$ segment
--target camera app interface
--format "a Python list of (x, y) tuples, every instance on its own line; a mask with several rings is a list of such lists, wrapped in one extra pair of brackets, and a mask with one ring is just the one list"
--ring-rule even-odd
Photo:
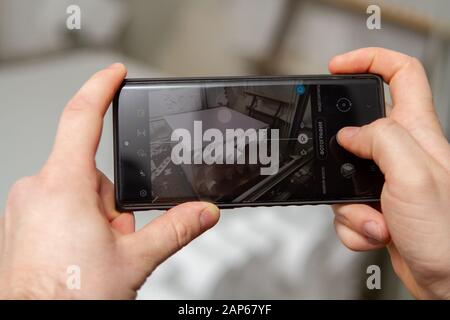
[(374, 162), (355, 157), (340, 147), (336, 140), (336, 131), (345, 126), (366, 124), (382, 116), (376, 79), (368, 79), (310, 80), (199, 81), (194, 83), (170, 82), (147, 84), (127, 84), (122, 90), (119, 97), (119, 117), (118, 132), (120, 196), (123, 201), (140, 202), (159, 204), (178, 203), (193, 200), (207, 200), (219, 203), (264, 203), (327, 200), (379, 196), (383, 178)]

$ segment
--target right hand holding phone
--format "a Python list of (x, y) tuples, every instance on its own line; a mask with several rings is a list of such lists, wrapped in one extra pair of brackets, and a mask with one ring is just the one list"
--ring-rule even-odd
[(378, 48), (364, 48), (335, 57), (330, 63), (329, 68), (332, 73), (371, 73), (380, 74), (389, 85), (394, 107), (387, 109), (387, 117), (360, 128), (352, 127), (345, 128), (340, 131), (337, 138), (340, 145), (349, 151), (360, 157), (374, 160), (385, 175), (385, 182), (381, 196), (381, 208), (376, 209), (368, 205), (360, 204), (334, 205), (336, 231), (344, 245), (353, 250), (364, 251), (388, 246), (394, 270), (412, 294), (418, 298), (450, 298), (450, 146), (442, 131), (434, 109), (431, 90), (423, 67), (417, 59), (389, 50)]

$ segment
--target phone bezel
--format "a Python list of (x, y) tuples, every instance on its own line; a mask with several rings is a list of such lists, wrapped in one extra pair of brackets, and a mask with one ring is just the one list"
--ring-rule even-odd
[[(349, 79), (375, 79), (378, 84), (378, 91), (382, 117), (386, 116), (385, 109), (384, 82), (381, 76), (374, 74), (364, 74), (350, 74), (328, 75), (324, 74), (314, 75), (294, 75), (272, 76), (237, 76), (215, 77), (178, 77), (156, 78), (128, 78), (123, 81), (113, 100), (113, 142), (114, 164), (114, 178), (115, 200), (116, 208), (121, 211), (140, 210), (164, 210), (169, 209), (180, 203), (166, 203), (162, 204), (122, 202), (119, 197), (118, 186), (120, 183), (120, 177), (118, 171), (118, 154), (119, 150), (118, 131), (118, 100), (121, 89), (128, 84), (151, 84), (155, 83), (159, 84), (174, 83), (192, 83), (208, 81), (222, 81), (224, 82), (240, 80), (250, 81), (254, 80), (258, 81), (265, 80), (271, 81), (282, 80), (326, 80)], [(244, 207), (257, 207), (303, 205), (316, 205), (327, 204), (350, 203), (368, 203), (380, 201), (379, 197), (353, 197), (337, 199), (317, 200), (288, 201), (284, 202), (251, 202), (239, 203), (217, 204), (218, 207), (226, 209)]]

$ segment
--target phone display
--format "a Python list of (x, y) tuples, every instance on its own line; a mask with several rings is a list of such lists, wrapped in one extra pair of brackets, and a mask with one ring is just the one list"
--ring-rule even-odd
[(346, 126), (361, 126), (384, 116), (384, 98), (382, 80), (376, 75), (342, 75), (338, 76), (313, 76), (204, 78), (198, 79), (146, 79), (126, 80), (114, 100), (115, 172), (116, 202), (119, 209), (133, 209), (168, 208), (181, 202), (202, 200), (211, 201), (222, 207), (329, 203), (344, 202), (362, 202), (378, 200), (384, 180), (382, 174), (372, 161), (358, 158), (341, 148), (335, 139), (338, 130)]

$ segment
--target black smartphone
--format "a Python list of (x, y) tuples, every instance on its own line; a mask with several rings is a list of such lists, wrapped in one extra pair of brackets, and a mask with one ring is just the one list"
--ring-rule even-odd
[(183, 202), (202, 200), (211, 201), (221, 207), (321, 204), (378, 201), (385, 178), (372, 161), (358, 158), (338, 145), (335, 134), (344, 126), (363, 126), (385, 115), (383, 83), (379, 76), (370, 74), (353, 75), (333, 75), (254, 77), (199, 78), (126, 79), (113, 102), (115, 173), (116, 205), (121, 210), (166, 209)]

